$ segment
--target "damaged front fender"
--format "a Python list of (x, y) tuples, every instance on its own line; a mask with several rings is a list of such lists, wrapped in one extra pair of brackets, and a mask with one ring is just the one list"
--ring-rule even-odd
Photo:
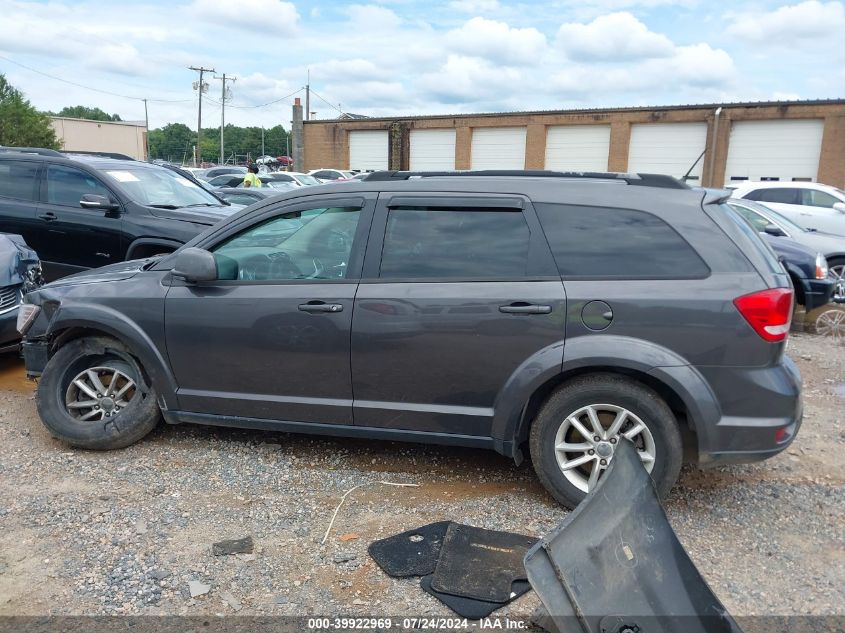
[(24, 294), (43, 285), (43, 281), (40, 261), (35, 251), (28, 246), (22, 236), (14, 234), (0, 234), (0, 287), (23, 285)]
[(676, 536), (660, 503), (656, 490), (633, 445), (627, 441), (619, 445), (605, 475), (579, 506), (552, 532), (540, 540), (526, 555), (524, 562), (528, 579), (548, 613), (537, 622), (554, 633), (741, 633), (738, 626), (704, 580)]

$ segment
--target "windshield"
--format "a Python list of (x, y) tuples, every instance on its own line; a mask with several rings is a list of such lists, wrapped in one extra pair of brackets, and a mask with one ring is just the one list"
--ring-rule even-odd
[(315, 185), (322, 184), (316, 178), (310, 175), (295, 175), (294, 178), (303, 185)]
[(176, 172), (162, 168), (129, 168), (117, 170), (108, 170), (104, 172), (120, 185), (134, 202), (146, 206), (153, 206), (169, 208), (176, 208), (194, 206), (210, 206), (219, 207), (224, 205), (212, 195), (191, 181)]

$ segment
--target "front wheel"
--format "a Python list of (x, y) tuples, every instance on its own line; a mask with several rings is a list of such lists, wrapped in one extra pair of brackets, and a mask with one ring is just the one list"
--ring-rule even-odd
[(834, 289), (832, 295), (832, 300), (838, 303), (845, 303), (845, 258), (832, 258), (828, 263), (829, 278), (834, 282)]
[(37, 409), (43, 423), (55, 437), (75, 447), (100, 450), (123, 448), (139, 440), (150, 432), (157, 424), (160, 414), (154, 391), (149, 384), (138, 362), (124, 345), (118, 341), (107, 337), (85, 337), (71, 341), (57, 351), (47, 364), (38, 386), (36, 397)]
[(634, 444), (645, 468), (655, 483), (660, 494), (665, 497), (678, 477), (682, 459), (682, 441), (675, 417), (664, 401), (651, 389), (626, 377), (608, 374), (578, 377), (563, 385), (547, 400), (532, 424), (530, 436), (530, 453), (538, 477), (549, 492), (563, 505), (573, 508), (594, 488), (612, 461), (615, 450), (621, 441), (628, 440)]

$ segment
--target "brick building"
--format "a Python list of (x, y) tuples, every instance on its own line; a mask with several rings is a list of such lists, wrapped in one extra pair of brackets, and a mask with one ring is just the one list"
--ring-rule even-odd
[(390, 169), (436, 170), (448, 169), (539, 169), (667, 173), (679, 177), (690, 171), (694, 183), (717, 187), (743, 180), (814, 180), (845, 188), (845, 100), (749, 103), (484, 114), (314, 120), (303, 122), (305, 169), (328, 167), (367, 170)]

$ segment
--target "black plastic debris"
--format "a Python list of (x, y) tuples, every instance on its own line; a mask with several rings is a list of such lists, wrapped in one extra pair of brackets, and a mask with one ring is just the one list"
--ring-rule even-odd
[(223, 540), (212, 545), (212, 553), (216, 556), (236, 554), (252, 554), (254, 545), (252, 537), (248, 536), (240, 539)]
[(510, 597), (505, 602), (493, 602), (452, 595), (434, 590), (431, 585), (433, 576), (429, 575), (421, 578), (420, 585), (422, 589), (442, 602), (456, 613), (466, 618), (475, 620), (484, 618), (511, 601), (531, 590), (530, 585), (527, 580), (518, 580), (513, 583)]
[(460, 616), (472, 619), (483, 618), (530, 590), (522, 561), (525, 553), (537, 539), (517, 534), (487, 530), (446, 521), (434, 523), (373, 542), (368, 549), (371, 556), (384, 571), (394, 577), (422, 576), (420, 583), (422, 589), (437, 598)]
[(527, 579), (523, 563), (526, 552), (537, 542), (536, 538), (507, 532), (495, 531), (453, 523), (448, 528), (432, 580), (431, 585), (434, 591), (483, 601), (504, 603), (511, 599), (513, 582)]
[(527, 554), (524, 561), (528, 579), (551, 617), (541, 620), (544, 628), (555, 633), (677, 633), (739, 633), (740, 629), (702, 577), (674, 533), (659, 500), (656, 490), (632, 443), (625, 441), (617, 449), (608, 471), (580, 505), (552, 532), (543, 538)]
[(433, 574), (440, 554), (442, 543), (451, 522), (443, 521), (430, 524), (383, 539), (372, 542), (368, 548), (369, 554), (382, 569), (386, 573), (393, 577), (403, 577), (424, 576)]

